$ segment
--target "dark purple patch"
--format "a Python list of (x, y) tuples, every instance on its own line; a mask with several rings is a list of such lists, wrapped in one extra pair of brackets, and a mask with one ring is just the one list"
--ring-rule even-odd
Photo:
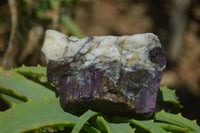
[(136, 110), (135, 108), (136, 113), (140, 113), (145, 115), (147, 116), (151, 116), (153, 113), (156, 105), (156, 101), (158, 89), (160, 84), (160, 82), (162, 78), (162, 72), (157, 70), (155, 70), (155, 76), (151, 81), (149, 87), (144, 88), (141, 93), (140, 93), (138, 98), (136, 99), (135, 106)]
[(166, 65), (166, 61), (164, 53), (162, 49), (160, 48), (154, 48), (154, 49), (150, 51), (150, 58), (151, 62), (158, 64), (160, 68), (161, 68)]
[(65, 77), (61, 76), (59, 80), (59, 88), (58, 88), (60, 96), (60, 100), (62, 105), (66, 103), (67, 102), (72, 102), (81, 99), (85, 99), (95, 97), (96, 94), (99, 93), (100, 86), (103, 80), (105, 72), (97, 68), (91, 67), (91, 68), (81, 71), (80, 71), (79, 75), (72, 76), (69, 75)]

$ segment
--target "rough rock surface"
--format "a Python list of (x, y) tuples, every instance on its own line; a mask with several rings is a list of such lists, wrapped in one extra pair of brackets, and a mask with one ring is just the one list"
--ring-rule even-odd
[(56, 85), (60, 98), (60, 103), (64, 110), (76, 114), (80, 114), (89, 109), (89, 108), (98, 111), (109, 114), (127, 115), (138, 114), (149, 116), (154, 112), (158, 89), (162, 76), (162, 71), (166, 65), (166, 61), (161, 46), (160, 42), (157, 36), (151, 33), (120, 36), (96, 36), (79, 39), (75, 37), (70, 37), (57, 31), (47, 30), (45, 36), (45, 38), (42, 50), (46, 57), (47, 63), (47, 76), (49, 81)]

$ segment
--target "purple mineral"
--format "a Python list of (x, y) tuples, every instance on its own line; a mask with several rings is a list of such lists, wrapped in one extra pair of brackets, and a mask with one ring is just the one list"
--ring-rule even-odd
[(48, 30), (46, 32), (44, 44), (42, 50), (46, 57), (47, 61), (47, 74), (48, 80), (56, 86), (60, 97), (60, 102), (63, 109), (74, 114), (80, 114), (90, 109), (107, 114), (126, 115), (138, 114), (140, 115), (149, 116), (153, 114), (155, 107), (158, 89), (162, 76), (162, 72), (166, 65), (165, 57), (158, 37), (151, 33), (143, 34), (137, 34), (129, 36), (99, 36), (87, 37), (83, 39), (78, 39), (75, 37), (69, 37), (56, 31)]

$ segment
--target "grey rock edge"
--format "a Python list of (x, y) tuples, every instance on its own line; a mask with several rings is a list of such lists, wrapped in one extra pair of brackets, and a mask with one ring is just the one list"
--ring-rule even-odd
[(153, 113), (155, 108), (158, 89), (162, 76), (162, 72), (166, 65), (166, 60), (159, 40), (157, 36), (151, 33), (119, 36), (96, 36), (79, 39), (75, 37), (70, 37), (53, 30), (46, 30), (45, 38), (42, 50), (46, 57), (47, 63), (47, 79), (56, 86), (60, 97), (60, 102), (63, 109), (74, 114), (80, 114), (89, 109), (112, 115), (132, 115), (137, 114), (145, 116), (151, 116)]

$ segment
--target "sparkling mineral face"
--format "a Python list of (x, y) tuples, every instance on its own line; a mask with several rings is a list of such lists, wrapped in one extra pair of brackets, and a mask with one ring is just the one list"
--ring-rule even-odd
[(47, 74), (48, 80), (56, 86), (60, 97), (60, 102), (63, 109), (74, 114), (80, 114), (90, 109), (108, 114), (125, 115), (139, 114), (140, 115), (149, 116), (153, 114), (155, 107), (158, 89), (162, 76), (162, 70), (166, 67), (166, 62), (160, 42), (157, 36), (151, 33), (119, 36), (96, 36), (79, 39), (75, 37), (70, 37), (53, 30), (46, 30), (45, 38), (42, 50), (46, 57), (47, 63)]

